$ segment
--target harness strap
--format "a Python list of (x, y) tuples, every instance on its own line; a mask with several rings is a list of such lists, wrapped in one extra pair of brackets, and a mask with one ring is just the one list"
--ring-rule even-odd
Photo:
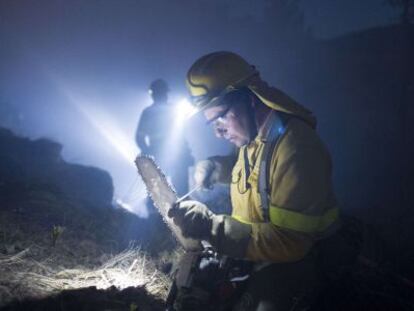
[(262, 214), (265, 222), (268, 222), (270, 220), (269, 203), (269, 195), (270, 191), (269, 187), (270, 183), (270, 164), (272, 157), (274, 149), (276, 146), (285, 129), (285, 126), (289, 118), (288, 117), (282, 118), (280, 114), (274, 111), (275, 115), (275, 119), (272, 124), (270, 129), (266, 134), (264, 147), (260, 161), (259, 173), (258, 182), (258, 188), (261, 199), (261, 204)]

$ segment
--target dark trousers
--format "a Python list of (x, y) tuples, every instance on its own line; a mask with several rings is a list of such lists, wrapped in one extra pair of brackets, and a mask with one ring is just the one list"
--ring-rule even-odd
[(271, 264), (253, 273), (245, 291), (241, 298), (233, 309), (235, 311), (268, 311), (272, 310), (281, 311), (289, 311), (306, 310), (315, 301), (321, 290), (321, 284), (316, 264), (316, 255), (312, 252), (302, 260), (292, 263), (285, 263)]

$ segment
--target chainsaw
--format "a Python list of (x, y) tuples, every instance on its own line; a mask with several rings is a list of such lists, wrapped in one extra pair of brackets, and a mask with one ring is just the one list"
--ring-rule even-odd
[(145, 155), (139, 155), (134, 162), (146, 187), (148, 194), (162, 218), (185, 251), (174, 274), (174, 279), (166, 301), (166, 307), (168, 311), (181, 310), (229, 310), (245, 285), (251, 269), (250, 263), (219, 255), (207, 241), (201, 241), (184, 237), (180, 229), (168, 215), (168, 211), (177, 203), (185, 199), (198, 188), (194, 189), (179, 199), (173, 186), (168, 180), (163, 172), (156, 163), (153, 157)]

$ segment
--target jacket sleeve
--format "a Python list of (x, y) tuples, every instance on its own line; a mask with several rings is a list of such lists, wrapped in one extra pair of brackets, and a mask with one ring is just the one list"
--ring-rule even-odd
[(247, 257), (255, 261), (261, 260), (279, 262), (290, 262), (302, 259), (310, 250), (320, 231), (320, 227), (314, 225), (330, 206), (335, 205), (331, 182), (331, 167), (330, 156), (314, 132), (310, 133), (309, 137), (299, 135), (299, 140), (295, 137), (286, 137), (280, 145), (277, 152), (273, 156), (271, 167), (270, 196), (270, 222), (264, 223), (251, 223), (252, 228), (251, 235), (247, 250)]

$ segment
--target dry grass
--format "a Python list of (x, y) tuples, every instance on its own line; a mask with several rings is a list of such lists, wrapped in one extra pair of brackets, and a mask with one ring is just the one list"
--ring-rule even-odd
[(42, 261), (36, 261), (31, 254), (36, 252), (36, 250), (39, 246), (34, 245), (14, 255), (6, 256), (4, 255), (0, 256), (0, 273), (1, 277), (0, 292), (0, 303), (4, 304), (13, 299), (22, 299), (30, 297), (41, 297), (69, 289), (75, 289), (95, 286), (99, 289), (104, 289), (114, 286), (120, 289), (132, 286), (144, 286), (150, 294), (161, 299), (165, 299), (167, 292), (169, 281), (167, 277), (156, 269), (152, 261), (148, 260), (145, 254), (137, 248), (130, 248), (116, 255), (111, 256), (105, 263), (100, 266), (93, 268), (88, 268), (80, 266), (75, 269), (66, 269), (57, 263), (54, 258), (47, 258)]

